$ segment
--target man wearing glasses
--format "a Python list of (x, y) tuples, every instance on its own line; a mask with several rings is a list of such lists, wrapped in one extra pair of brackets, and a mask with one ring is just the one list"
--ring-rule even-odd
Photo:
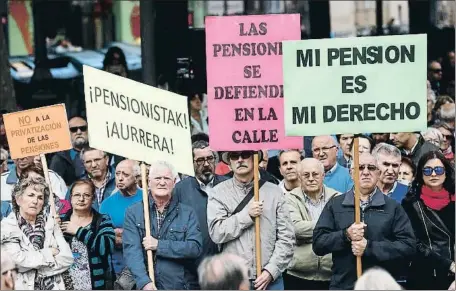
[(218, 246), (211, 239), (209, 235), (207, 223), (207, 205), (209, 188), (210, 189), (229, 178), (215, 174), (215, 169), (217, 162), (217, 153), (211, 150), (207, 141), (200, 140), (192, 143), (193, 157), (193, 162), (195, 174), (195, 177), (189, 177), (176, 184), (173, 195), (178, 201), (193, 208), (198, 218), (203, 240), (203, 251), (201, 256), (196, 262), (195, 271), (202, 260), (206, 257), (218, 253)]
[[(260, 179), (259, 186), (260, 201), (253, 201), (253, 182), (254, 176), (253, 151), (243, 151), (241, 152), (226, 152), (222, 154), (222, 161), (230, 166), (233, 171), (233, 177), (217, 185), (210, 191), (207, 209), (207, 220), (210, 236), (214, 242), (220, 244), (223, 253), (234, 253), (246, 259), (250, 274), (251, 288), (258, 290), (284, 290), (282, 274), (292, 259), (295, 240), (293, 228), (284, 196), (281, 189), (272, 183)], [(255, 217), (260, 217), (261, 262), (262, 270), (261, 275), (256, 278), (255, 239), (255, 229), (254, 225)], [(259, 160), (261, 160), (261, 150), (259, 153)]]
[[(333, 265), (330, 289), (342, 289), (346, 290), (353, 289), (357, 279), (356, 266), (356, 255), (361, 257), (363, 271), (375, 266), (382, 267), (390, 273), (396, 269), (395, 265), (400, 261), (408, 261), (414, 255), (416, 247), (416, 239), (409, 219), (401, 205), (381, 192), (376, 186), (380, 175), (376, 159), (370, 154), (364, 153), (359, 156), (359, 182), (361, 217), (361, 224), (354, 223), (354, 194), (353, 190), (329, 200), (322, 212), (313, 232), (313, 249), (316, 255), (323, 256), (332, 253)], [(354, 176), (354, 164), (352, 164), (351, 175)]]
[(348, 169), (340, 165), (337, 161), (337, 155), (338, 147), (336, 144), (336, 140), (332, 136), (326, 135), (321, 136), (316, 136), (312, 141), (312, 149), (313, 157), (318, 160), (323, 164), (325, 171), (325, 175), (324, 184), (329, 187), (334, 189), (341, 193), (344, 193), (350, 190), (353, 186), (353, 182), (349, 174)]
[(88, 128), (87, 121), (82, 117), (76, 116), (69, 119), (69, 127), (71, 139), (73, 147), (71, 150), (56, 153), (52, 159), (49, 168), (59, 174), (64, 180), (68, 187), (70, 185), (75, 181), (84, 175), (84, 166), (81, 160), (80, 155), (81, 150), (88, 145)]
[(429, 62), (428, 67), (428, 79), (431, 85), (431, 87), (435, 94), (435, 96), (439, 96), (441, 93), (442, 87), (441, 89), (442, 72), (442, 68), (441, 64), (437, 61), (434, 60)]

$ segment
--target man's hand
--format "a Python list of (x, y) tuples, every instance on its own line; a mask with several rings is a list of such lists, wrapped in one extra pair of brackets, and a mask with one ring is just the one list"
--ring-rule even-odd
[(254, 285), (256, 290), (265, 290), (272, 280), (273, 279), (271, 274), (266, 270), (263, 270), (260, 276), (255, 280)]
[(351, 241), (359, 241), (363, 239), (364, 235), (364, 229), (367, 225), (361, 222), (362, 223), (353, 223), (347, 230), (348, 235)]
[(116, 228), (114, 229), (115, 233), (115, 243), (116, 247), (122, 247), (122, 239), (123, 229), (121, 228)]
[(365, 238), (361, 238), (363, 239), (359, 241), (353, 241), (351, 242), (352, 246), (352, 251), (355, 256), (362, 256), (366, 248), (367, 244), (367, 240)]
[(263, 211), (263, 202), (261, 201), (254, 201), (250, 204), (249, 211), (249, 215), (253, 218), (257, 217), (261, 215)]
[(148, 284), (144, 286), (142, 290), (157, 290), (157, 289), (153, 282), (152, 282), (148, 283)]
[(143, 242), (143, 246), (146, 251), (151, 250), (153, 251), (157, 249), (158, 244), (158, 240), (151, 236), (147, 236), (149, 237), (144, 237)]

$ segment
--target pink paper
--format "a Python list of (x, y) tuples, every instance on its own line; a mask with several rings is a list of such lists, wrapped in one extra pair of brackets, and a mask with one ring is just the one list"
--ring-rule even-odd
[[(278, 42), (285, 40), (299, 40), (301, 35), (299, 14), (276, 14), (274, 15), (263, 15), (206, 17), (206, 44), (208, 100), (210, 145), (212, 149), (220, 151), (252, 150), (267, 149), (303, 149), (303, 137), (286, 137), (284, 121), (284, 99), (280, 97), (280, 86), (283, 85), (282, 60)], [(266, 92), (267, 96), (278, 96), (274, 98), (244, 98), (244, 90), (247, 90), (247, 95), (251, 97), (250, 90), (254, 90), (255, 94), (259, 94), (259, 88), (241, 87), (235, 90), (235, 86), (259, 86), (263, 89), (273, 87), (272, 91)], [(245, 44), (251, 48), (251, 43), (264, 43), (265, 45), (255, 45), (256, 56), (251, 55), (247, 56), (238, 53), (231, 45)], [(229, 95), (232, 99), (220, 98), (222, 90), (227, 95), (226, 86), (233, 86)], [(271, 55), (258, 55), (265, 52), (269, 51)], [(246, 51), (241, 45), (241, 53)], [(239, 98), (234, 99), (236, 91)], [(260, 66), (257, 70), (251, 66)], [(223, 56), (224, 53), (232, 56)], [(256, 138), (254, 131), (257, 131)]]

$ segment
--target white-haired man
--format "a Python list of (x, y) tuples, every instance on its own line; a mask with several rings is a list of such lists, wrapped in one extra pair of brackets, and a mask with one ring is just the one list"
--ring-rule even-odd
[[(151, 164), (149, 172), (149, 185), (150, 189), (149, 202), (151, 236), (146, 236), (144, 217), (144, 205), (142, 201), (134, 204), (128, 208), (125, 215), (123, 237), (123, 249), (125, 262), (135, 280), (137, 289), (148, 290), (161, 289), (168, 290), (185, 290), (198, 288), (198, 282), (197, 271), (195, 267), (195, 261), (202, 253), (202, 237), (196, 213), (191, 207), (180, 203), (177, 199), (173, 199), (172, 195), (177, 173), (171, 165), (163, 161), (159, 161)], [(155, 283), (148, 275), (146, 253), (150, 249), (154, 254)]]
[(112, 261), (115, 273), (119, 276), (125, 266), (122, 250), (122, 241), (123, 225), (126, 209), (133, 204), (142, 200), (142, 191), (138, 186), (136, 176), (140, 174), (140, 169), (138, 163), (132, 160), (123, 160), (116, 166), (115, 176), (116, 186), (118, 191), (103, 201), (100, 207), (100, 213), (106, 214), (110, 216), (114, 226), (116, 235), (115, 250), (112, 256)]
[(295, 188), (286, 196), (295, 233), (297, 245), (294, 251), (294, 256), (292, 261), (288, 267), (287, 273), (284, 278), (286, 290), (312, 289), (321, 290), (328, 290), (331, 276), (332, 259), (331, 254), (319, 257), (312, 251), (313, 231), (315, 226), (326, 203), (334, 196), (340, 193), (333, 189), (328, 187), (323, 184), (325, 173), (323, 164), (315, 158), (306, 158), (299, 163), (298, 170), (298, 175), (301, 183), (301, 187)]
[(373, 149), (372, 155), (376, 158), (379, 171), (380, 171), (380, 176), (377, 185), (378, 189), (386, 195), (400, 203), (407, 193), (409, 187), (397, 182), (400, 167), (401, 163), (401, 153), (399, 149), (394, 146), (384, 143), (380, 143)]

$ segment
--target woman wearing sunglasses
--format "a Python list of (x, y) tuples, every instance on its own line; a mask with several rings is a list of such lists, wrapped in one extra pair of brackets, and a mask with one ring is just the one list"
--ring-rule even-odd
[(455, 277), (454, 253), (455, 249), (455, 192), (454, 171), (447, 159), (439, 151), (432, 151), (425, 154), (418, 163), (416, 177), (407, 195), (402, 204), (409, 217), (417, 239), (417, 253), (410, 264), (407, 289), (422, 290), (447, 290)]

